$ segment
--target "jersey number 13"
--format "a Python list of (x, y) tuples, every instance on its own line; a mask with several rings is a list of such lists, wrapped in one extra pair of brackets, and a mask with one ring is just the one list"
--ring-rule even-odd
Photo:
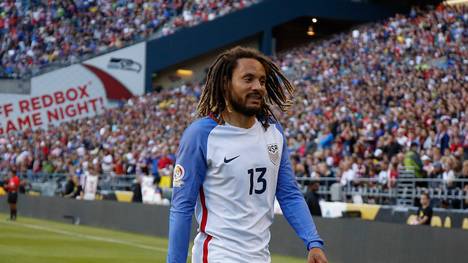
[[(251, 169), (247, 170), (250, 177), (250, 182), (249, 195), (252, 195), (253, 193), (257, 194), (261, 194), (265, 192), (267, 186), (267, 182), (264, 176), (266, 172), (266, 167), (258, 167), (260, 168)], [(255, 176), (256, 178), (256, 183), (255, 180)]]

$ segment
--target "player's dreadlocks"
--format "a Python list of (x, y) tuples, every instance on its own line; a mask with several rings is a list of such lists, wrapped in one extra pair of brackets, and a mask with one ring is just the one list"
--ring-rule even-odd
[(270, 107), (274, 102), (282, 112), (286, 111), (292, 104), (291, 98), (295, 88), (281, 72), (280, 70), (268, 57), (253, 49), (241, 47), (239, 46), (226, 51), (217, 57), (215, 61), (208, 70), (206, 83), (201, 95), (197, 108), (198, 116), (203, 117), (211, 114), (220, 116), (222, 112), (226, 109), (229, 96), (228, 93), (233, 72), (238, 60), (242, 58), (250, 58), (255, 59), (263, 65), (266, 73), (266, 83), (265, 83), (267, 94), (257, 117), (265, 128), (269, 126), (268, 122), (271, 118), (276, 119)]

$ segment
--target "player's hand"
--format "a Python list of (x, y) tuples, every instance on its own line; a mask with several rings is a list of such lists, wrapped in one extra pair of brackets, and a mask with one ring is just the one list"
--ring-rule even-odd
[(308, 256), (308, 263), (328, 263), (328, 261), (322, 249), (318, 248), (313, 248), (309, 251)]

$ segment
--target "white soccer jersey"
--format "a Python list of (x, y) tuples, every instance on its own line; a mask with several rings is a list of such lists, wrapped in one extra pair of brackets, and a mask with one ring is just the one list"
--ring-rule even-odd
[(83, 199), (86, 200), (95, 200), (97, 190), (98, 182), (98, 176), (92, 175), (88, 173), (87, 173), (84, 178), (84, 187), (83, 191), (84, 191)]
[(204, 118), (191, 125), (185, 132), (180, 145), (173, 178), (174, 189), (170, 223), (170, 236), (168, 262), (185, 262), (190, 231), (190, 219), (195, 207), (195, 214), (199, 227), (199, 232), (195, 239), (192, 254), (192, 263), (231, 263), (271, 262), (268, 247), (270, 239), (269, 229), (273, 221), (275, 195), (282, 206), (283, 212), (308, 247), (319, 247), (323, 244), (316, 231), (308, 209), (294, 179), (282, 131), (278, 125), (272, 124), (266, 130), (258, 120), (249, 130), (229, 125), (218, 125), (212, 118)]

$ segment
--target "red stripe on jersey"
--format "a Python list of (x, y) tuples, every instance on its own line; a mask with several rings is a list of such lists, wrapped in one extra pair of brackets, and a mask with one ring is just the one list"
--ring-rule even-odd
[(200, 199), (202, 207), (202, 217), (201, 224), (200, 228), (201, 232), (205, 233), (205, 229), (207, 221), (208, 213), (205, 201), (205, 197), (203, 189), (203, 187), (201, 187), (200, 190)]
[[(207, 221), (208, 213), (206, 205), (204, 191), (202, 186), (200, 189), (200, 199), (202, 207), (202, 217), (201, 224), (200, 228), (201, 232), (206, 234), (205, 231)], [(203, 263), (208, 263), (208, 245), (213, 236), (207, 235), (203, 245)]]
[(203, 249), (203, 263), (208, 263), (208, 245), (210, 241), (212, 238), (212, 236), (208, 235), (207, 236), (207, 237), (204, 242)]

